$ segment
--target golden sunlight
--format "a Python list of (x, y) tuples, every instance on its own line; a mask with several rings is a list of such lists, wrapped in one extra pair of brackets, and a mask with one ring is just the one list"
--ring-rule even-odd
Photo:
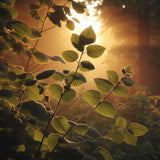
[[(72, 9), (71, 8), (71, 12), (72, 16), (67, 17), (70, 19), (73, 19), (74, 21), (75, 18), (78, 19), (79, 22), (75, 22), (75, 30), (72, 32), (79, 34), (81, 31), (90, 26), (92, 26), (94, 30), (96, 33), (97, 35), (100, 31), (101, 25), (100, 14), (101, 16), (101, 11), (96, 9), (99, 5), (102, 5), (103, 0), (99, 0), (95, 1), (91, 1), (90, 4), (86, 1), (85, 3), (87, 8), (87, 10), (85, 14), (80, 14), (76, 13), (76, 11)], [(98, 36), (96, 42), (98, 42), (99, 41)], [(80, 2), (84, 2), (84, 0), (80, 0)]]

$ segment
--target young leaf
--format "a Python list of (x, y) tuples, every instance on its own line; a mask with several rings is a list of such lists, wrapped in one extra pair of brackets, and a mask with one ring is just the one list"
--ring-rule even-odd
[(73, 100), (76, 96), (76, 91), (72, 89), (66, 91), (65, 92), (62, 98), (62, 102), (67, 103)]
[(79, 42), (80, 44), (85, 45), (93, 43), (96, 41), (96, 35), (92, 27), (92, 26), (87, 27), (89, 28), (84, 29), (81, 33), (79, 37)]
[(124, 135), (120, 132), (116, 131), (118, 132), (114, 132), (111, 137), (112, 137), (113, 141), (117, 143), (117, 144), (121, 144), (122, 143), (124, 139)]
[(111, 82), (105, 79), (99, 78), (95, 78), (94, 81), (96, 85), (96, 86), (100, 91), (104, 93), (108, 93), (112, 87), (113, 85)]
[(126, 96), (128, 93), (128, 91), (126, 87), (121, 86), (117, 86), (113, 91), (114, 94), (118, 96)]
[(124, 84), (125, 86), (129, 87), (134, 85), (135, 84), (135, 80), (134, 82), (131, 78), (125, 77), (124, 76), (121, 80)]
[(90, 71), (95, 69), (94, 65), (90, 62), (88, 61), (82, 61), (79, 66), (79, 69), (82, 71), (87, 72), (85, 71)]
[(35, 118), (42, 121), (47, 121), (49, 119), (49, 115), (45, 108), (42, 104), (35, 101), (29, 101), (22, 103), (21, 107), (21, 111), (27, 115), (33, 118)]
[(104, 148), (100, 148), (99, 147), (98, 152), (103, 156), (104, 160), (113, 160), (111, 155), (108, 150), (107, 150)]
[(118, 74), (114, 71), (107, 71), (107, 74), (108, 80), (112, 82), (113, 83), (117, 83), (119, 78)]
[(78, 56), (78, 55), (75, 51), (69, 50), (62, 52), (62, 55), (65, 60), (69, 62), (73, 62), (77, 60)]
[(65, 117), (61, 116), (56, 116), (56, 118), (55, 116), (51, 122), (52, 127), (57, 131), (62, 134), (64, 134), (70, 127), (70, 125), (68, 121)]
[(31, 39), (36, 39), (41, 37), (41, 33), (37, 30), (33, 28), (31, 28), (31, 34), (29, 35)]
[(72, 125), (74, 125), (73, 129), (72, 130), (78, 134), (82, 136), (83, 136), (87, 133), (88, 129), (88, 126), (85, 124), (80, 124), (72, 123)]
[(64, 65), (65, 63), (61, 57), (57, 56), (54, 56), (49, 58), (53, 61), (58, 61), (63, 63)]
[(136, 123), (131, 123), (129, 127), (133, 132), (135, 136), (142, 136), (148, 132), (148, 128), (143, 125)]
[(72, 44), (77, 50), (82, 52), (83, 50), (84, 52), (84, 48), (83, 44), (80, 44), (79, 41), (79, 35), (73, 33), (71, 37), (71, 40)]
[(83, 94), (87, 102), (91, 105), (93, 105), (93, 106), (98, 104), (100, 100), (101, 96), (100, 92), (99, 92), (95, 90), (89, 90), (87, 91)]
[(83, 74), (77, 72), (75, 77), (75, 72), (71, 72), (68, 74), (67, 75), (66, 79), (67, 83), (71, 83), (72, 86), (79, 86), (84, 83), (86, 83), (86, 79), (83, 75)]
[(33, 53), (33, 56), (36, 62), (39, 63), (47, 63), (50, 58), (49, 56), (41, 52), (37, 51)]
[(106, 117), (113, 118), (115, 117), (115, 111), (114, 107), (110, 102), (106, 101), (102, 101), (102, 103), (101, 101), (95, 110), (97, 112)]
[(75, 25), (73, 21), (69, 20), (67, 20), (66, 25), (67, 28), (72, 31), (75, 29)]
[(15, 30), (18, 35), (23, 36), (29, 36), (31, 34), (31, 30), (27, 24), (20, 21), (10, 21), (10, 23), (9, 21), (7, 25), (11, 26), (11, 28)]
[(50, 77), (54, 74), (55, 70), (46, 70), (48, 71), (44, 71), (40, 73), (36, 76), (36, 79), (39, 80), (45, 79)]
[(89, 45), (87, 48), (87, 54), (89, 57), (96, 58), (100, 57), (104, 52), (105, 51), (105, 47), (98, 45)]
[(56, 134), (50, 133), (47, 139), (49, 150), (52, 151), (54, 147), (58, 144), (59, 140), (61, 137), (60, 135)]
[(65, 76), (63, 73), (59, 72), (57, 72), (55, 71), (52, 76), (52, 80), (53, 79), (57, 81), (63, 81), (63, 80)]
[(127, 123), (126, 119), (122, 117), (118, 117), (116, 120), (116, 126), (119, 128), (125, 129), (127, 125)]
[(124, 138), (124, 142), (125, 142), (130, 145), (136, 146), (137, 141), (137, 137), (134, 135), (128, 132), (128, 130), (124, 130), (123, 132)]
[(63, 88), (58, 84), (53, 84), (49, 85), (49, 90), (55, 99), (59, 100), (63, 91)]

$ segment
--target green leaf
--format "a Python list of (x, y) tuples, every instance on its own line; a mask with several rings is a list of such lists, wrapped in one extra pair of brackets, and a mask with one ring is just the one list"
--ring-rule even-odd
[(72, 44), (77, 50), (82, 52), (83, 50), (84, 52), (84, 48), (83, 44), (80, 44), (79, 41), (79, 35), (73, 33), (71, 37), (71, 40)]
[(76, 96), (76, 91), (72, 89), (65, 91), (63, 97), (62, 98), (62, 102), (67, 103), (73, 100)]
[(66, 25), (67, 28), (72, 31), (75, 29), (75, 25), (73, 21), (69, 20), (67, 20)]
[(134, 82), (131, 78), (125, 77), (124, 76), (121, 80), (124, 84), (125, 86), (129, 87), (134, 85), (135, 84), (135, 80)]
[(101, 96), (100, 92), (99, 92), (95, 90), (89, 90), (87, 91), (83, 94), (87, 102), (91, 105), (93, 105), (93, 106), (98, 104), (100, 100)]
[(102, 101), (102, 103), (101, 101), (97, 107), (96, 107), (95, 111), (106, 117), (113, 118), (115, 117), (115, 111), (114, 107), (110, 102), (106, 101)]
[(72, 130), (78, 134), (82, 136), (83, 136), (87, 133), (88, 129), (88, 126), (85, 124), (78, 124), (74, 125), (74, 126)]
[(33, 56), (36, 62), (39, 63), (47, 63), (50, 58), (49, 56), (41, 52), (37, 51), (33, 53)]
[(87, 54), (89, 57), (96, 58), (100, 57), (104, 52), (105, 51), (105, 47), (98, 45), (89, 45), (87, 48)]
[(114, 71), (107, 71), (107, 74), (108, 80), (112, 82), (113, 83), (117, 83), (119, 79), (119, 78), (118, 74)]
[(67, 51), (62, 52), (62, 55), (65, 60), (69, 62), (73, 62), (77, 60), (78, 59), (78, 55), (75, 51), (69, 50), (65, 50)]
[(0, 103), (1, 108), (2, 106), (8, 109), (9, 110), (13, 109), (12, 108), (11, 104), (6, 100), (2, 99), (1, 98)]
[(104, 148), (100, 148), (99, 147), (98, 152), (103, 156), (104, 160), (113, 160), (111, 155), (108, 150), (107, 150)]
[(14, 9), (9, 9), (10, 14), (12, 15), (12, 19), (16, 19), (18, 15), (18, 12)]
[(63, 91), (63, 88), (58, 84), (53, 84), (49, 85), (49, 90), (55, 99), (59, 100)]
[(119, 128), (125, 129), (127, 125), (127, 123), (126, 119), (122, 117), (118, 117), (116, 120), (116, 126)]
[(79, 66), (79, 69), (82, 71), (86, 71), (84, 72), (89, 71), (96, 69), (95, 68), (94, 66), (91, 62), (87, 61), (82, 61)]
[(31, 30), (27, 24), (20, 21), (11, 21), (9, 22), (8, 22), (12, 29), (14, 29), (18, 35), (23, 36), (29, 36), (31, 34)]
[(26, 87), (25, 91), (24, 92), (24, 97), (23, 102), (26, 102), (32, 100), (38, 101), (42, 101), (43, 97), (43, 96), (39, 94), (39, 90), (36, 85), (32, 85), (34, 86), (30, 86)]
[(12, 97), (13, 94), (12, 91), (4, 89), (1, 89), (0, 92), (0, 98), (7, 98)]
[(21, 107), (21, 111), (32, 118), (35, 118), (42, 121), (48, 121), (49, 119), (49, 115), (45, 108), (42, 104), (35, 101), (28, 101), (23, 103), (22, 103)]
[(117, 86), (113, 91), (114, 94), (118, 96), (126, 96), (128, 93), (128, 91), (126, 87), (121, 86)]
[(41, 33), (37, 30), (33, 28), (31, 28), (31, 34), (28, 36), (32, 39), (42, 38), (41, 37)]
[(84, 83), (86, 83), (86, 79), (83, 75), (83, 74), (77, 72), (75, 77), (75, 72), (69, 72), (69, 74), (67, 74), (66, 79), (67, 83), (71, 84), (69, 83), (71, 83), (72, 86), (79, 86), (83, 84)]
[(112, 87), (113, 85), (111, 82), (105, 79), (99, 78), (95, 78), (94, 81), (96, 85), (96, 86), (100, 91), (104, 93), (108, 93)]
[(60, 135), (51, 133), (51, 135), (50, 133), (47, 139), (49, 149), (51, 152), (58, 143), (60, 141), (58, 140), (62, 137)]
[(52, 76), (52, 80), (53, 79), (57, 81), (63, 81), (63, 80), (65, 76), (63, 73), (59, 72), (57, 72), (55, 71)]
[(50, 77), (54, 74), (55, 70), (46, 70), (48, 71), (44, 71), (40, 73), (36, 76), (36, 79), (39, 80), (46, 79)]
[(64, 134), (70, 127), (70, 125), (68, 121), (65, 117), (61, 116), (56, 116), (56, 118), (55, 116), (51, 122), (52, 127), (57, 131), (62, 134)]
[(25, 150), (25, 145), (23, 144), (19, 145), (18, 144), (16, 151), (17, 152), (24, 152)]
[(142, 136), (148, 132), (148, 128), (143, 125), (136, 123), (131, 123), (129, 127), (133, 132), (135, 136)]
[(11, 19), (12, 17), (12, 15), (8, 9), (4, 8), (0, 8), (0, 17), (4, 19)]
[(75, 11), (80, 14), (84, 13), (85, 10), (84, 10), (86, 7), (83, 3), (77, 2), (72, 1), (72, 6)]
[(64, 64), (65, 64), (65, 63), (61, 57), (57, 56), (54, 56), (49, 58), (53, 61), (58, 61)]
[(128, 130), (124, 130), (123, 132), (124, 138), (124, 142), (125, 142), (130, 145), (136, 146), (137, 141), (137, 137), (134, 135), (128, 132)]
[(30, 86), (35, 85), (35, 83), (38, 81), (30, 79), (25, 79), (24, 82), (25, 87), (26, 86)]
[(124, 139), (124, 135), (120, 132), (114, 132), (111, 137), (114, 142), (118, 144), (121, 144), (122, 143)]
[(126, 67), (125, 68), (126, 73), (132, 73), (132, 67), (133, 66), (129, 65)]
[(96, 41), (96, 35), (92, 27), (92, 26), (87, 27), (89, 28), (84, 29), (81, 33), (79, 37), (79, 43), (85, 45), (93, 43)]

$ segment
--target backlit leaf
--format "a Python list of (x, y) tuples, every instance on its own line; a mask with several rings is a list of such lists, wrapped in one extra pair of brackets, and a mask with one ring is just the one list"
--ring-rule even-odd
[(95, 111), (106, 117), (113, 118), (115, 117), (115, 111), (114, 107), (110, 102), (106, 101), (102, 101), (102, 103), (101, 101), (97, 107), (96, 107)]
[(49, 150), (52, 151), (54, 147), (58, 144), (59, 140), (61, 137), (60, 135), (51, 133), (51, 135), (50, 133), (47, 139)]
[(65, 117), (61, 116), (56, 116), (56, 118), (55, 116), (51, 122), (52, 127), (57, 131), (62, 134), (64, 134), (70, 127), (70, 125), (68, 121)]
[(73, 62), (77, 60), (78, 59), (78, 55), (75, 51), (69, 50), (65, 50), (67, 51), (62, 52), (62, 55), (65, 60), (69, 62)]
[(143, 125), (136, 123), (131, 123), (129, 127), (133, 132), (135, 136), (142, 136), (148, 132), (148, 128)]
[(116, 120), (116, 126), (119, 128), (125, 129), (127, 125), (127, 123), (126, 119), (122, 117), (118, 117)]
[(99, 78), (95, 78), (94, 81), (96, 85), (96, 86), (100, 91), (104, 93), (108, 93), (112, 87), (113, 85), (111, 82), (105, 79)]
[(87, 54), (89, 57), (96, 58), (100, 57), (104, 52), (105, 51), (105, 47), (98, 45), (89, 45), (87, 48)]
[(84, 72), (89, 71), (96, 69), (95, 68), (94, 66), (91, 62), (87, 61), (82, 61), (79, 66), (79, 69), (82, 71), (86, 71)]
[(124, 76), (121, 80), (124, 84), (125, 86), (129, 87), (134, 85), (135, 84), (135, 80), (134, 82), (131, 78), (125, 77)]
[(22, 103), (21, 107), (21, 111), (32, 118), (35, 118), (42, 121), (47, 121), (49, 119), (49, 115), (45, 108), (42, 104), (32, 100), (33, 101), (29, 101)]
[(63, 80), (65, 76), (63, 73), (59, 72), (57, 72), (55, 71), (52, 76), (52, 80), (53, 79), (57, 81), (63, 81)]
[(25, 145), (23, 144), (19, 145), (18, 144), (16, 151), (17, 152), (24, 152), (25, 150)]
[(103, 156), (104, 160), (113, 160), (111, 155), (108, 150), (107, 150), (104, 148), (100, 148), (99, 147), (98, 152)]
[(74, 125), (74, 126), (72, 130), (78, 134), (83, 136), (87, 133), (88, 129), (88, 126), (85, 124), (78, 124)]
[(23, 36), (29, 36), (31, 34), (31, 30), (27, 24), (20, 21), (12, 21), (8, 22), (9, 24), (7, 25), (11, 26), (11, 28), (15, 30), (18, 35)]
[(128, 130), (124, 130), (123, 132), (124, 138), (124, 142), (125, 142), (130, 145), (136, 146), (137, 141), (137, 137), (134, 135), (128, 132)]
[(69, 72), (71, 73), (67, 74), (66, 79), (67, 83), (71, 84), (69, 83), (71, 83), (72, 86), (79, 86), (83, 84), (84, 83), (86, 83), (86, 79), (83, 75), (83, 74), (77, 72), (75, 77), (75, 72)]
[(125, 71), (128, 73), (132, 73), (132, 66), (131, 65), (127, 65), (129, 66), (125, 67)]
[(113, 83), (117, 83), (119, 78), (118, 74), (114, 71), (107, 71), (107, 74), (108, 80), (112, 82)]
[(38, 129), (34, 130), (34, 140), (37, 141), (41, 142), (43, 135), (43, 133), (37, 128)]
[(69, 20), (67, 20), (66, 25), (67, 28), (72, 31), (75, 29), (75, 25), (73, 21)]
[(41, 52), (37, 51), (33, 53), (33, 56), (36, 62), (39, 63), (47, 63), (50, 58), (49, 56)]
[(79, 39), (79, 43), (85, 45), (93, 43), (96, 41), (96, 35), (92, 27), (93, 26), (89, 26), (89, 27), (83, 30), (80, 35)]
[(128, 91), (126, 87), (122, 86), (117, 86), (113, 91), (114, 94), (118, 96), (126, 96), (128, 93)]
[(93, 105), (93, 106), (98, 104), (100, 100), (101, 96), (100, 92), (99, 92), (95, 90), (89, 90), (87, 91), (83, 94), (87, 102), (91, 105)]
[(63, 91), (63, 88), (58, 84), (53, 84), (49, 85), (49, 90), (55, 99), (59, 100)]
[(12, 19), (16, 19), (18, 15), (18, 12), (14, 9), (9, 9), (10, 14), (12, 15)]
[(121, 144), (122, 143), (124, 139), (124, 135), (120, 132), (116, 131), (118, 132), (113, 133), (111, 137), (112, 137), (113, 141), (118, 144)]
[(54, 74), (55, 70), (46, 70), (48, 71), (44, 71), (40, 73), (36, 76), (36, 79), (39, 80), (45, 79), (50, 77)]
[(67, 103), (73, 100), (76, 96), (76, 91), (72, 89), (66, 91), (65, 92), (62, 98), (62, 102)]

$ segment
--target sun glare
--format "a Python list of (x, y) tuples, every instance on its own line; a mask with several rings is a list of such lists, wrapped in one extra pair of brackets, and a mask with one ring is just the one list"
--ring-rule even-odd
[[(76, 11), (72, 9), (71, 10), (71, 14), (73, 15), (67, 18), (74, 19), (78, 19), (79, 23), (77, 22), (75, 22), (75, 30), (72, 32), (79, 34), (81, 31), (90, 26), (92, 26), (96, 34), (98, 34), (100, 32), (101, 26), (101, 21), (100, 19), (101, 11), (96, 9), (97, 6), (102, 5), (103, 0), (99, 0), (95, 1), (91, 1), (91, 3), (85, 2), (87, 9), (86, 13), (84, 14), (80, 14), (76, 13)], [(84, 0), (82, 0), (79, 2), (84, 2)], [(98, 42), (98, 38), (97, 36), (97, 41), (95, 42)]]

